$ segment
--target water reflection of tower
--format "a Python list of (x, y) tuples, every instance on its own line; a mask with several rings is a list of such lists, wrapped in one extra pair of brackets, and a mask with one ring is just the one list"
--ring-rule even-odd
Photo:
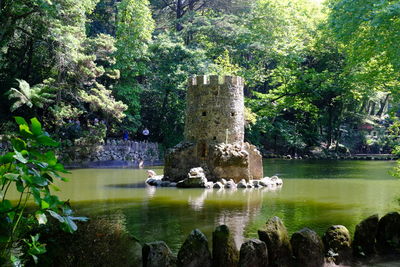
[(192, 209), (199, 212), (203, 209), (207, 209), (207, 201), (212, 202), (217, 202), (221, 203), (221, 199), (223, 205), (214, 219), (214, 227), (222, 224), (226, 224), (232, 233), (236, 244), (239, 248), (244, 241), (244, 236), (246, 228), (254, 218), (259, 214), (262, 207), (263, 199), (264, 194), (270, 191), (277, 191), (282, 187), (276, 186), (275, 187), (255, 189), (248, 189), (226, 190), (222, 189), (218, 190), (207, 189), (209, 190), (194, 191), (188, 198), (188, 203)]
[[(244, 235), (245, 229), (254, 217), (258, 214), (261, 209), (263, 200), (263, 190), (246, 189), (242, 190), (239, 190), (235, 192), (229, 191), (220, 192), (223, 194), (238, 194), (245, 199), (241, 207), (237, 209), (231, 210), (224, 210), (216, 219), (216, 225), (220, 225), (224, 224), (228, 226), (233, 235), (236, 245), (239, 248), (244, 241)], [(237, 195), (234, 198), (239, 198)]]

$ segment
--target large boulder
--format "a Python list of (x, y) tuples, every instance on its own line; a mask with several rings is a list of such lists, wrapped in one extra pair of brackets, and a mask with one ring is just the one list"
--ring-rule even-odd
[(251, 239), (243, 243), (240, 249), (240, 257), (238, 266), (241, 267), (263, 267), (268, 265), (268, 253), (266, 244), (262, 241), (258, 239)]
[(247, 188), (247, 184), (245, 180), (243, 179), (237, 184), (237, 188)]
[(177, 187), (186, 188), (205, 188), (207, 183), (208, 182), (203, 169), (204, 168), (198, 167), (190, 169), (190, 170), (187, 178), (177, 183)]
[(213, 262), (213, 266), (230, 267), (236, 267), (238, 263), (239, 257), (239, 252), (236, 247), (233, 237), (229, 229), (226, 225), (219, 225), (213, 233), (213, 248), (212, 252)]
[(176, 259), (169, 248), (164, 241), (156, 241), (156, 242), (146, 243), (143, 247), (142, 251), (143, 263), (143, 267), (175, 267), (176, 265)]
[(378, 251), (382, 254), (389, 254), (399, 252), (400, 246), (400, 214), (397, 212), (393, 212), (387, 214), (380, 219), (378, 226), (376, 238), (377, 246)]
[(270, 266), (291, 266), (291, 261), (292, 255), (291, 246), (287, 230), (280, 218), (276, 217), (276, 216), (268, 220), (264, 229), (258, 231), (259, 239), (266, 243), (268, 251), (268, 259), (270, 263), (269, 267)]
[(233, 189), (237, 188), (237, 186), (233, 180), (232, 179), (228, 181), (227, 181), (225, 185), (225, 188), (229, 189)]
[(177, 182), (186, 178), (187, 178), (187, 174), (189, 170), (195, 166), (199, 166), (196, 157), (193, 156), (196, 155), (196, 145), (193, 143), (185, 141), (168, 150), (165, 155), (164, 162), (164, 177), (172, 182)]
[(322, 239), (324, 243), (326, 253), (329, 261), (333, 261), (336, 264), (348, 263), (351, 259), (352, 252), (351, 247), (351, 239), (350, 234), (348, 230), (345, 226), (341, 225), (334, 225), (330, 226), (323, 236)]
[(216, 182), (215, 184), (214, 182), (213, 188), (217, 189), (221, 189), (225, 187), (224, 186), (221, 182)]
[(324, 246), (322, 240), (317, 233), (312, 230), (307, 228), (303, 228), (303, 229), (293, 234), (290, 241), (291, 243), (294, 259), (295, 257), (295, 266), (308, 267), (318, 267), (323, 266), (324, 262)]
[(352, 245), (353, 249), (353, 255), (359, 257), (373, 256), (376, 252), (376, 248), (375, 245), (376, 241), (376, 237), (378, 226), (379, 218), (377, 214), (376, 214), (367, 218), (358, 224), (355, 229), (354, 238)]
[(259, 179), (263, 177), (262, 156), (256, 147), (246, 142), (238, 142), (231, 144), (221, 143), (217, 144), (210, 149), (209, 163), (210, 169), (216, 179), (221, 178), (226, 178), (233, 179), (236, 184), (242, 179), (247, 181), (251, 179)]
[(177, 258), (177, 265), (184, 267), (209, 267), (212, 265), (211, 254), (208, 247), (208, 241), (205, 235), (199, 230), (195, 228), (189, 235), (182, 246), (178, 253)]

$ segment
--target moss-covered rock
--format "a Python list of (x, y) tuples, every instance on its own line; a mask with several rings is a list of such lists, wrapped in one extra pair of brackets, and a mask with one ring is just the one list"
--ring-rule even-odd
[(240, 249), (240, 257), (238, 266), (241, 267), (261, 267), (268, 266), (268, 253), (266, 244), (262, 241), (258, 239), (251, 239), (243, 243)]
[(329, 227), (323, 236), (323, 242), (325, 247), (325, 251), (329, 261), (333, 261), (336, 264), (348, 263), (351, 259), (352, 252), (351, 245), (351, 239), (350, 234), (348, 230), (345, 226), (341, 225), (334, 225)]
[(213, 233), (213, 249), (212, 253), (213, 261), (213, 266), (218, 267), (216, 266), (231, 267), (236, 267), (238, 263), (239, 259), (239, 252), (236, 247), (233, 237), (229, 229), (226, 225), (219, 225)]
[(324, 246), (322, 240), (317, 233), (307, 228), (303, 228), (303, 229), (293, 234), (291, 238), (291, 243), (293, 254), (295, 260), (294, 265), (301, 267), (318, 267), (323, 266), (324, 262)]
[(177, 258), (177, 265), (184, 267), (210, 267), (212, 263), (211, 256), (208, 245), (208, 241), (205, 235), (199, 230), (195, 228), (189, 235), (182, 246), (178, 253)]
[(143, 267), (176, 267), (176, 257), (174, 256), (169, 248), (164, 241), (155, 241), (157, 242), (152, 242), (144, 244), (142, 251), (143, 263)]
[(287, 230), (280, 218), (276, 217), (276, 216), (268, 220), (264, 229), (258, 231), (259, 239), (267, 244), (269, 265), (270, 266), (291, 266), (292, 253), (290, 241)]

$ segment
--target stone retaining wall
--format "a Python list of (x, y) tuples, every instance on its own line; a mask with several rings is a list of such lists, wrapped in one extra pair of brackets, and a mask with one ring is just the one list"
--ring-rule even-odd
[[(114, 165), (111, 163), (115, 162), (119, 165), (128, 165), (137, 166), (140, 160), (144, 161), (145, 165), (156, 164), (160, 163), (160, 155), (158, 143), (147, 142), (139, 141), (107, 139), (104, 143), (96, 145), (87, 145), (76, 142), (71, 146), (64, 146), (59, 149), (58, 154), (61, 161), (68, 166), (79, 167), (87, 166), (88, 167), (101, 167), (103, 161), (107, 165)], [(9, 143), (5, 142), (0, 142), (0, 154), (7, 151), (11, 148)]]
[(63, 148), (61, 155), (62, 160), (68, 164), (70, 162), (103, 162), (118, 161), (129, 162), (133, 165), (138, 164), (141, 159), (148, 164), (156, 163), (160, 161), (159, 147), (157, 143), (132, 141), (128, 140), (121, 140), (109, 139), (103, 144), (89, 146), (77, 143), (74, 146)]

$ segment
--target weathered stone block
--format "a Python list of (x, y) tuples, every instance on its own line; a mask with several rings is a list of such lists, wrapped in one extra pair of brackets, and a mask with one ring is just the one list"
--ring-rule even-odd
[(177, 181), (185, 179), (187, 174), (192, 167), (202, 166), (208, 180), (212, 180), (216, 181), (222, 178), (229, 179), (233, 179), (236, 183), (243, 179), (247, 181), (254, 179), (261, 179), (263, 174), (262, 156), (253, 146), (247, 143), (223, 144), (213, 144), (207, 145), (207, 153), (205, 157), (199, 156), (201, 147), (192, 143), (185, 142), (178, 145), (172, 149), (166, 154), (165, 163), (164, 175), (168, 180)]
[(258, 239), (251, 239), (242, 244), (242, 245), (240, 249), (240, 257), (238, 266), (241, 267), (263, 267), (268, 266), (268, 253), (266, 244), (262, 241)]
[(400, 214), (397, 212), (391, 212), (382, 217), (379, 221), (378, 226), (376, 238), (376, 243), (378, 251), (382, 254), (399, 253), (400, 251)]
[(211, 256), (208, 246), (208, 241), (205, 235), (199, 230), (195, 228), (189, 235), (182, 246), (178, 253), (177, 260), (178, 266), (187, 267), (210, 267), (212, 263)]
[(378, 226), (379, 218), (377, 214), (376, 214), (369, 217), (358, 224), (355, 229), (353, 244), (352, 243), (353, 251), (353, 255), (360, 257), (373, 256), (376, 252), (376, 247), (375, 245), (376, 241), (376, 237)]
[(212, 253), (213, 261), (213, 266), (236, 267), (238, 263), (239, 257), (239, 252), (236, 247), (233, 237), (229, 229), (226, 225), (219, 225), (213, 233), (213, 249)]
[(287, 230), (280, 218), (276, 217), (276, 216), (268, 220), (264, 229), (258, 231), (259, 239), (266, 243), (268, 251), (268, 259), (270, 263), (269, 266), (291, 266), (291, 261), (292, 255), (291, 246)]
[(326, 255), (327, 255), (329, 260), (335, 262), (335, 264), (343, 264), (349, 263), (352, 254), (350, 233), (346, 227), (342, 225), (334, 225), (330, 227), (325, 233), (322, 238), (324, 243)]
[(169, 248), (164, 241), (156, 241), (156, 242), (146, 243), (143, 247), (142, 251), (143, 263), (143, 267), (175, 267), (176, 265), (176, 259)]
[(322, 240), (317, 233), (307, 228), (303, 228), (303, 229), (293, 234), (290, 241), (291, 243), (294, 259), (294, 265), (300, 267), (320, 267), (324, 265), (324, 246)]

